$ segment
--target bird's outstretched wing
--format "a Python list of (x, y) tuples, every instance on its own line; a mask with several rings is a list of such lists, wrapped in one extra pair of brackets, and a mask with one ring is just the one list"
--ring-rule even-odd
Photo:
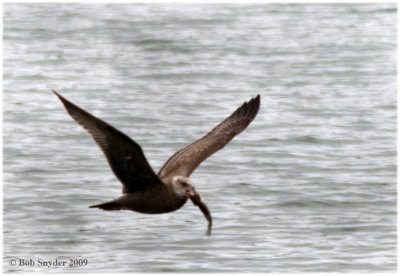
[(73, 118), (77, 122), (85, 128), (90, 133), (94, 140), (99, 146), (105, 155), (113, 172), (123, 185), (123, 192), (126, 193), (145, 190), (154, 185), (163, 185), (162, 181), (157, 176), (149, 164), (140, 146), (126, 135), (112, 126), (92, 115), (69, 101), (53, 90), (64, 105), (68, 112)]
[(178, 151), (163, 165), (158, 174), (161, 179), (163, 179), (178, 175), (189, 177), (193, 172), (204, 160), (223, 147), (238, 134), (244, 130), (256, 116), (259, 110), (260, 104), (260, 94), (248, 102), (246, 102), (235, 111), (227, 118), (219, 124), (210, 132), (200, 139)]

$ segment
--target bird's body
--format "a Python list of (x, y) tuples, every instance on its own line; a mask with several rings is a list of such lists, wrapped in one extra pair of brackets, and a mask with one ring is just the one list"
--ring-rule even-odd
[(154, 188), (150, 188), (146, 190), (123, 194), (122, 196), (112, 201), (101, 204), (90, 206), (92, 208), (99, 208), (105, 210), (129, 210), (147, 214), (160, 214), (165, 213), (172, 212), (181, 208), (189, 198), (184, 195), (176, 193), (174, 189), (167, 183), (165, 185), (158, 187)]
[(112, 126), (94, 116), (70, 102), (53, 90), (63, 103), (70, 115), (90, 133), (105, 155), (113, 172), (123, 185), (122, 191), (123, 195), (116, 199), (105, 203), (89, 206), (93, 208), (98, 208), (109, 211), (114, 210), (129, 210), (149, 214), (158, 214), (172, 212), (181, 208), (189, 199), (200, 208), (209, 223), (207, 233), (211, 233), (212, 220), (210, 212), (195, 189), (189, 177), (196, 168), (208, 157), (223, 147), (232, 139), (246, 128), (258, 113), (261, 98), (258, 96), (245, 103), (207, 134), (200, 139), (178, 151), (166, 162), (157, 174), (153, 170), (146, 159), (140, 146), (126, 135)]

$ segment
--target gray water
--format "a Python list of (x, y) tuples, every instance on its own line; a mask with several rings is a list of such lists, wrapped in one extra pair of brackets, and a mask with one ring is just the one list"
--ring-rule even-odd
[[(4, 138), (4, 221), (3, 267), (5, 272), (369, 272), (395, 272), (396, 266), (396, 4), (260, 4), (256, 5), (212, 4), (148, 5), (134, 4), (4, 4), (3, 134)], [(107, 212), (87, 207), (119, 197), (121, 188), (99, 149), (84, 130), (72, 120), (50, 89), (55, 89), (72, 101), (118, 128), (142, 145), (147, 158), (156, 171), (177, 150), (203, 135), (245, 101), (260, 93), (263, 106), (254, 122), (222, 150), (205, 161), (191, 177), (214, 216), (213, 236), (205, 237), (206, 222), (199, 210), (190, 202), (177, 212), (160, 215), (145, 215), (128, 211)], [(68, 261), (66, 265), (44, 267), (39, 260), (52, 262), (56, 259)], [(69, 259), (79, 259), (88, 264), (69, 268)], [(29, 266), (19, 263), (23, 258)]]

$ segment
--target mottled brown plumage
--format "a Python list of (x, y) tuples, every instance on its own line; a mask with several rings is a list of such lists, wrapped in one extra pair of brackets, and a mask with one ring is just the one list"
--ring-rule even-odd
[(152, 214), (171, 212), (181, 208), (190, 198), (194, 205), (198, 206), (208, 221), (207, 235), (211, 233), (212, 220), (210, 212), (188, 178), (199, 165), (208, 157), (223, 147), (238, 134), (244, 130), (257, 115), (260, 105), (260, 95), (245, 103), (207, 134), (200, 139), (178, 151), (167, 161), (156, 175), (149, 164), (140, 146), (126, 135), (112, 126), (94, 116), (67, 100), (55, 91), (53, 91), (61, 101), (71, 116), (90, 133), (105, 155), (112, 170), (123, 186), (123, 195), (113, 201), (91, 206), (91, 208), (99, 208), (105, 210), (130, 210), (143, 213)]
[(259, 95), (255, 98), (250, 100), (248, 103), (246, 102), (241, 106), (227, 118), (219, 124), (211, 131), (200, 139), (178, 151), (163, 165), (158, 174), (163, 179), (168, 179), (176, 175), (181, 175), (187, 177), (189, 177), (196, 168), (207, 158), (217, 151), (221, 149), (238, 134), (242, 132), (250, 123), (254, 119), (258, 112), (260, 103), (260, 97)]

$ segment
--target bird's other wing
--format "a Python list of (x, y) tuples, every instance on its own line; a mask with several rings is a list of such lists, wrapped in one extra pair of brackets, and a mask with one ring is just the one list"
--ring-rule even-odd
[(172, 157), (170, 157), (160, 170), (158, 174), (161, 179), (163, 179), (178, 175), (189, 177), (192, 173), (203, 161), (214, 153), (222, 148), (231, 140), (245, 129), (251, 123), (258, 113), (260, 105), (260, 95), (258, 95), (249, 101), (244, 103), (226, 119), (219, 124), (210, 132), (198, 140), (175, 153)]
[(84, 127), (91, 135), (94, 140), (99, 146), (105, 155), (113, 172), (123, 185), (123, 192), (126, 193), (145, 190), (154, 185), (162, 185), (162, 182), (155, 173), (146, 159), (140, 146), (126, 135), (112, 126), (94, 116), (67, 100), (62, 96), (53, 90), (74, 120)]

